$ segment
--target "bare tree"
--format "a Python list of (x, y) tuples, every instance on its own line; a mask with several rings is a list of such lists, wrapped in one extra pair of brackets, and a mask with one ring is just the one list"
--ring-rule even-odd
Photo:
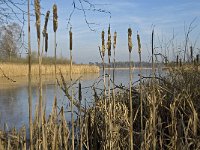
[(88, 27), (91, 31), (95, 31), (94, 26), (99, 24), (97, 24), (94, 22), (89, 21), (89, 19), (87, 15), (89, 12), (96, 13), (101, 13), (108, 14), (110, 17), (111, 19), (111, 12), (101, 8), (103, 7), (101, 6), (110, 5), (108, 4), (100, 4), (94, 3), (89, 0), (72, 0), (72, 6), (73, 8), (69, 16), (67, 24), (68, 27), (71, 26), (71, 20), (73, 15), (75, 11), (78, 11), (82, 12), (84, 20)]
[(24, 24), (25, 19), (24, 18), (25, 13), (26, 15), (26, 11), (22, 9), (23, 7), (21, 6), (23, 6), (28, 2), (25, 0), (21, 0), (17, 1), (11, 0), (0, 0), (0, 25), (4, 24), (8, 24), (14, 20), (18, 19), (17, 20), (17, 21), (23, 24)]
[(9, 59), (7, 58), (11, 59), (11, 55), (13, 57), (17, 57), (18, 51), (19, 46), (21, 42), (21, 29), (20, 25), (16, 23), (14, 23), (7, 25), (2, 25), (4, 26), (0, 27), (0, 33), (1, 31), (0, 38), (0, 58), (3, 59)]

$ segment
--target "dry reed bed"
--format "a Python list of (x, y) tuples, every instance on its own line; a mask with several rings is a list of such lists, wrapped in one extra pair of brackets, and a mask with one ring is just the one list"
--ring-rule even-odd
[[(188, 71), (183, 68), (177, 68), (164, 77), (156, 77), (154, 81), (151, 79), (146, 79), (142, 86), (143, 116), (143, 128), (141, 128), (140, 103), (139, 84), (132, 89), (133, 109), (133, 139), (134, 149), (142, 149), (149, 150), (153, 149), (154, 144), (153, 133), (154, 131), (156, 149), (200, 149), (200, 127), (199, 123), (200, 111), (200, 72), (193, 69)], [(109, 131), (105, 132), (106, 126), (108, 130), (109, 123), (104, 121), (106, 116), (108, 121), (109, 110), (105, 111), (105, 105), (101, 99), (102, 96), (96, 96), (96, 102), (94, 106), (88, 110), (88, 122), (87, 120), (88, 128), (88, 141), (89, 149), (98, 149), (100, 150), (109, 147), (109, 143), (112, 143), (112, 149), (130, 149), (129, 138), (129, 132), (130, 125), (129, 118), (130, 114), (129, 97), (129, 88), (120, 88), (119, 92), (115, 95), (116, 105), (114, 106), (116, 111), (116, 118), (112, 117), (112, 132), (114, 136), (110, 139), (109, 135)], [(152, 119), (153, 103), (153, 96), (155, 96), (156, 103), (155, 106), (155, 118), (156, 124), (154, 130), (152, 125), (153, 117)], [(152, 90), (154, 84), (155, 90)], [(109, 100), (106, 105), (109, 105)]]
[[(28, 65), (24, 64), (0, 64), (0, 67), (6, 76), (7, 75), (9, 77), (28, 76)], [(95, 66), (87, 65), (73, 65), (72, 72), (74, 74), (94, 73), (99, 73), (99, 67)], [(54, 75), (54, 65), (42, 65), (42, 74), (50, 75)], [(61, 70), (62, 73), (65, 74), (69, 74), (70, 72), (70, 65), (58, 64), (57, 67), (58, 70)], [(39, 74), (38, 67), (39, 67), (37, 64), (33, 64), (32, 67), (32, 76), (35, 76)], [(2, 77), (4, 76), (2, 72), (0, 72), (0, 77)], [(59, 71), (57, 72), (58, 74), (59, 72)]]

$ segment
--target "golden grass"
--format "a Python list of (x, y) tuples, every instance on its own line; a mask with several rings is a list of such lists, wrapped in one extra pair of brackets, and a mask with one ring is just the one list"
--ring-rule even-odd
[[(0, 64), (0, 67), (3, 71), (6, 76), (11, 77), (17, 77), (28, 76), (28, 65), (26, 64)], [(72, 72), (73, 74), (77, 74), (94, 73), (99, 73), (100, 68), (96, 66), (86, 65), (73, 65)], [(46, 71), (46, 75), (50, 75), (54, 75), (54, 65), (42, 65), (42, 76), (43, 74), (44, 76)], [(70, 72), (70, 65), (66, 65), (62, 64), (63, 65), (57, 65), (58, 70), (61, 70), (62, 73), (65, 74), (69, 74)], [(39, 70), (38, 67), (40, 67), (36, 64), (33, 64), (32, 67), (32, 76), (35, 76), (39, 74)], [(1, 71), (0, 73), (0, 77), (4, 77), (3, 73)], [(58, 74), (59, 72), (59, 71), (57, 72)]]

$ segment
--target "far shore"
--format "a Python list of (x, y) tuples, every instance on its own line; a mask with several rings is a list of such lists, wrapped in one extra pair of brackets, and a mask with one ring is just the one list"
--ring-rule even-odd
[[(124, 67), (120, 68), (110, 68), (112, 70), (114, 69), (117, 70), (129, 70), (129, 67), (124, 68), (126, 67), (122, 68)], [(147, 67), (142, 67), (141, 70), (142, 69), (145, 70), (151, 69), (153, 68)], [(138, 67), (132, 67), (132, 69), (140, 69), (140, 68)], [(106, 70), (109, 69), (109, 68), (105, 68)], [(104, 68), (99, 68), (102, 69)]]
[[(1, 63), (0, 64), (0, 89), (3, 89), (17, 87), (21, 86), (28, 85), (28, 66), (27, 64)], [(80, 77), (84, 78), (90, 76), (98, 76), (100, 69), (98, 66), (90, 65), (73, 65), (72, 70), (73, 77), (71, 77), (75, 80)], [(54, 65), (47, 64), (49, 65), (42, 65), (42, 73), (43, 83), (52, 84), (54, 84), (55, 80)], [(57, 67), (57, 78), (60, 77), (61, 72), (66, 79), (67, 82), (69, 79), (70, 69), (70, 65), (62, 64), (58, 64)], [(39, 71), (39, 67), (37, 64), (33, 64), (32, 67), (31, 71), (32, 81), (32, 85), (37, 85), (39, 81), (38, 82)]]
[[(17, 64), (11, 63), (9, 64), (5, 63), (1, 63), (0, 66), (0, 77), (4, 77), (5, 75), (9, 77), (17, 77), (28, 76), (28, 64)], [(78, 74), (95, 73), (99, 73), (99, 67), (94, 65), (78, 65), (74, 64), (72, 68), (72, 74)], [(53, 64), (50, 64), (46, 65), (42, 65), (41, 70), (42, 68), (42, 75), (54, 75), (55, 69)], [(61, 73), (65, 74), (70, 74), (70, 65), (68, 64), (57, 64), (57, 73), (63, 72)], [(33, 64), (32, 67), (31, 72), (32, 76), (38, 76), (39, 74), (39, 65), (37, 64)]]

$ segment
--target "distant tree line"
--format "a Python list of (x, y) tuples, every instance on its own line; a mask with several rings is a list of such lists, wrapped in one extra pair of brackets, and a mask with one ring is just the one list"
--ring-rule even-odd
[[(128, 68), (130, 64), (129, 63), (128, 61), (123, 62), (119, 61), (121, 62), (116, 62), (115, 65), (116, 68)], [(142, 67), (146, 67), (147, 68), (152, 66), (153, 65), (149, 62), (143, 62), (145, 61), (141, 62), (142, 66)], [(90, 65), (96, 65), (100, 67), (103, 67), (102, 63), (96, 62), (95, 63), (89, 62)], [(132, 66), (137, 67), (141, 66), (140, 65), (140, 63), (138, 62), (132, 62)], [(108, 65), (106, 62), (105, 67), (108, 67)], [(114, 66), (112, 62), (111, 65), (112, 68)], [(156, 66), (160, 65), (162, 64), (157, 63)]]

